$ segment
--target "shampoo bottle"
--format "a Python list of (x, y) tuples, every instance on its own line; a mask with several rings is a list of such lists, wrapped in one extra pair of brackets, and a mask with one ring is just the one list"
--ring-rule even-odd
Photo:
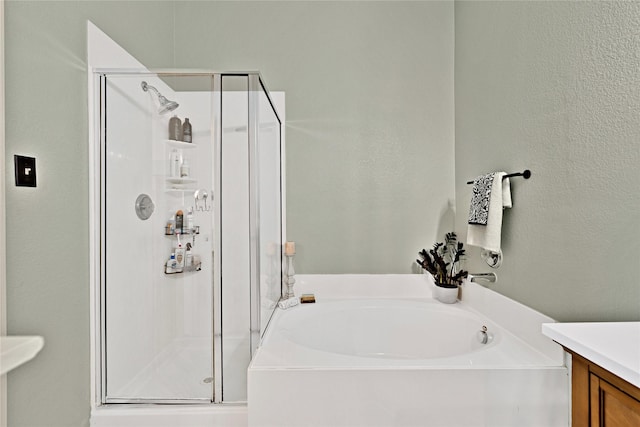
[(165, 271), (166, 274), (172, 274), (176, 272), (176, 262), (175, 255), (176, 254), (172, 253), (166, 264)]
[(182, 234), (184, 230), (184, 224), (183, 217), (184, 219), (183, 211), (179, 209), (176, 213), (175, 218), (175, 228), (174, 233), (177, 234)]
[(169, 138), (170, 140), (181, 141), (182, 139), (182, 125), (181, 121), (178, 117), (174, 115), (169, 121), (169, 125), (168, 130)]
[(188, 271), (193, 269), (193, 261), (192, 252), (191, 250), (187, 250), (186, 252), (185, 259), (185, 265)]
[(192, 245), (189, 243), (186, 244), (185, 259), (185, 269), (189, 271), (192, 270), (193, 265), (193, 261), (192, 250), (191, 252)]
[(187, 231), (191, 233), (194, 232), (195, 225), (194, 224), (194, 219), (193, 208), (189, 208), (187, 215), (186, 223), (186, 227)]
[(187, 160), (185, 159), (182, 163), (180, 167), (180, 177), (183, 178), (188, 178), (190, 174), (190, 166)]
[(175, 249), (176, 271), (177, 272), (182, 272), (184, 268), (185, 260), (185, 250), (180, 242), (178, 242), (177, 246)]
[(172, 215), (170, 219), (167, 222), (165, 229), (165, 234), (168, 235), (173, 235), (175, 232), (175, 216)]
[(192, 141), (192, 127), (190, 121), (189, 123), (189, 118), (185, 118), (185, 120), (182, 129), (183, 133), (182, 137), (182, 141), (189, 143), (193, 142)]
[(181, 156), (180, 155), (179, 151), (177, 149), (173, 149), (171, 153), (170, 160), (170, 168), (169, 173), (170, 177), (176, 178), (180, 177)]

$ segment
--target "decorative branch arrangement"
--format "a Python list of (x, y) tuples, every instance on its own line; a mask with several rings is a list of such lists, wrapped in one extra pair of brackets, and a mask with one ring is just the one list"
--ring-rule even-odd
[(459, 286), (468, 275), (467, 271), (458, 269), (465, 253), (462, 242), (457, 242), (457, 236), (454, 232), (446, 233), (444, 242), (435, 243), (432, 249), (427, 251), (423, 249), (418, 253), (421, 259), (415, 260), (419, 265), (433, 276), (436, 285), (447, 288), (454, 288)]

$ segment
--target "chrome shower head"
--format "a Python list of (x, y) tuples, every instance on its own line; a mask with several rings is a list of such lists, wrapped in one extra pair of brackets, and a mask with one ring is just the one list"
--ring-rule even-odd
[(161, 95), (158, 96), (160, 105), (158, 112), (159, 114), (163, 114), (174, 110), (180, 106), (177, 102), (168, 100), (168, 99)]
[(141, 84), (143, 91), (148, 92), (146, 91), (151, 90), (157, 95), (159, 103), (158, 113), (163, 114), (176, 109), (179, 105), (177, 102), (169, 100), (161, 94), (159, 92), (154, 86), (148, 85), (146, 81), (143, 81)]

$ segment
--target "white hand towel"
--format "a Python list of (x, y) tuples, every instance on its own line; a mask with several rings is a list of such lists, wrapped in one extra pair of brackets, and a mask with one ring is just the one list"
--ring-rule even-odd
[(500, 252), (501, 248), (501, 237), (503, 209), (512, 207), (511, 195), (509, 178), (502, 179), (506, 172), (496, 172), (494, 176), (489, 204), (488, 216), (486, 225), (468, 224), (467, 244), (480, 247), (495, 252)]

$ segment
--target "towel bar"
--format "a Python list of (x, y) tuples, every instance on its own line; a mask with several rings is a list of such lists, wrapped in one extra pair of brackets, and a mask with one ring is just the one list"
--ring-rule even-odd
[[(528, 168), (522, 172), (513, 173), (505, 175), (504, 175), (502, 179), (508, 178), (521, 176), (526, 179), (529, 179), (531, 176), (531, 172)], [(475, 182), (473, 181), (467, 181), (467, 184), (472, 184)]]

